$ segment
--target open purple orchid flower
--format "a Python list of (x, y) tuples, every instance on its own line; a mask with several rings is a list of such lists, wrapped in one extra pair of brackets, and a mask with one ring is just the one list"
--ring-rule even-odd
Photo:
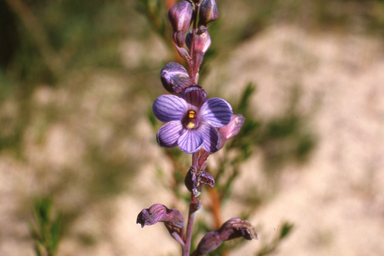
[(212, 98), (207, 100), (205, 91), (198, 85), (187, 87), (180, 97), (173, 95), (163, 95), (157, 98), (153, 105), (153, 111), (157, 119), (166, 123), (159, 130), (157, 134), (157, 140), (160, 147), (171, 148), (177, 146), (184, 152), (190, 154), (198, 152), (202, 147), (205, 151), (212, 152), (217, 152), (219, 143), (219, 134), (217, 128), (225, 126), (231, 121), (232, 115), (232, 108), (228, 102), (220, 98)]

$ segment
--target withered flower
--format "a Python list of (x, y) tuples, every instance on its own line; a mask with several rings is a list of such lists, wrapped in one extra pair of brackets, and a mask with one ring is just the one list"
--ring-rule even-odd
[(177, 209), (173, 208), (174, 209), (169, 209), (165, 206), (161, 204), (155, 204), (150, 207), (142, 210), (138, 215), (136, 224), (141, 224), (142, 229), (145, 225), (153, 225), (157, 223), (158, 222), (163, 222), (167, 225), (177, 228), (182, 228), (184, 225), (184, 220), (182, 215)]
[(214, 250), (220, 246), (222, 242), (230, 240), (236, 238), (242, 237), (248, 240), (257, 239), (257, 234), (255, 229), (249, 221), (243, 220), (239, 218), (232, 218), (223, 224), (219, 230), (215, 231), (208, 232), (202, 239), (199, 244), (196, 250), (193, 254), (193, 256), (197, 256), (206, 254)]
[(188, 190), (196, 197), (200, 195), (201, 191), (203, 185), (207, 185), (213, 187), (215, 183), (215, 181), (213, 177), (208, 173), (195, 166), (191, 166), (185, 178), (185, 184)]

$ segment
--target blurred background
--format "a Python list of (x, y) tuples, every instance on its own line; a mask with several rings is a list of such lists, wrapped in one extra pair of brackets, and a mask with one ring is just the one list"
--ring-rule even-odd
[[(218, 208), (208, 206), (215, 204), (215, 189), (202, 194), (204, 208), (197, 214), (201, 230), (214, 230), (221, 222), (236, 216), (246, 216), (258, 230), (259, 240), (246, 242), (226, 248), (222, 255), (384, 255), (384, 57), (384, 0), (216, 0), (221, 17), (209, 27), (212, 45), (205, 58), (199, 81), (210, 97), (222, 97), (232, 104), (235, 110), (248, 118), (243, 132), (235, 137), (226, 150), (211, 157), (208, 162), (213, 173), (227, 174), (229, 180), (220, 199)], [(170, 0), (0, 0), (0, 256), (36, 255), (34, 234), (28, 224), (38, 223), (39, 202), (51, 202), (51, 216), (60, 216), (61, 227), (57, 255), (180, 255), (178, 244), (171, 239), (162, 225), (141, 228), (136, 222), (137, 213), (155, 203), (161, 203), (186, 213), (187, 205), (179, 199), (184, 196), (175, 192), (182, 179), (179, 174), (188, 171), (175, 163), (186, 162), (186, 167), (191, 159), (157, 147), (155, 135), (160, 123), (155, 121), (151, 112), (153, 100), (165, 92), (160, 81), (160, 69), (169, 62), (180, 60), (172, 46), (167, 11), (176, 1)]]

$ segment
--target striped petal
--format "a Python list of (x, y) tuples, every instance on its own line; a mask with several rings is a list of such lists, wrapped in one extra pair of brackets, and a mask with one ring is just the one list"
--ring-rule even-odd
[(163, 125), (159, 130), (157, 134), (157, 141), (159, 146), (167, 148), (171, 148), (177, 146), (177, 142), (181, 135), (183, 131), (183, 127), (181, 121), (175, 120), (177, 121), (171, 121)]
[(198, 108), (200, 108), (206, 100), (206, 93), (204, 89), (202, 89), (202, 87), (198, 85), (193, 85), (188, 87), (182, 92), (181, 97), (186, 100), (186, 102)]
[(224, 100), (220, 98), (211, 98), (206, 101), (202, 106), (198, 114), (199, 116), (198, 118), (201, 120), (209, 123), (215, 127), (222, 127), (226, 125), (231, 121), (232, 115), (232, 108), (230, 104)]
[(186, 132), (180, 136), (179, 140), (178, 141), (178, 145), (182, 151), (188, 154), (191, 154), (196, 152), (200, 150), (203, 145), (204, 139), (203, 141), (203, 137), (201, 133), (196, 132), (196, 130), (186, 130)]
[(217, 129), (211, 125), (207, 123), (202, 123), (196, 131), (202, 135), (204, 141), (203, 144), (203, 149), (208, 152), (212, 153), (217, 151), (218, 150), (219, 140), (219, 134)]
[(163, 122), (167, 122), (175, 120), (180, 120), (183, 118), (187, 111), (187, 103), (185, 100), (174, 95), (163, 95), (158, 97), (155, 101), (153, 105), (153, 112), (157, 119)]

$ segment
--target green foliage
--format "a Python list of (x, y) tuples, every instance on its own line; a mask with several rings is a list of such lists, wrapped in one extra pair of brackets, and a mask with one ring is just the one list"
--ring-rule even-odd
[(29, 223), (29, 230), (31, 235), (34, 240), (35, 246), (35, 252), (37, 256), (52, 256), (56, 255), (57, 248), (60, 240), (61, 222), (62, 217), (61, 213), (55, 213), (53, 209), (53, 203), (52, 198), (48, 197), (34, 199), (35, 200), (33, 212), (34, 214), (34, 221)]
[(258, 256), (262, 256), (269, 255), (277, 250), (282, 241), (287, 238), (293, 229), (294, 225), (288, 222), (284, 222), (281, 226), (281, 227), (278, 234), (277, 235), (271, 242), (263, 244), (260, 249), (255, 255)]
[(173, 34), (168, 21), (166, 9), (163, 0), (136, 0), (135, 4), (136, 10), (140, 13), (145, 17), (146, 17), (153, 30), (161, 37), (166, 45), (171, 49), (172, 47), (172, 36)]

